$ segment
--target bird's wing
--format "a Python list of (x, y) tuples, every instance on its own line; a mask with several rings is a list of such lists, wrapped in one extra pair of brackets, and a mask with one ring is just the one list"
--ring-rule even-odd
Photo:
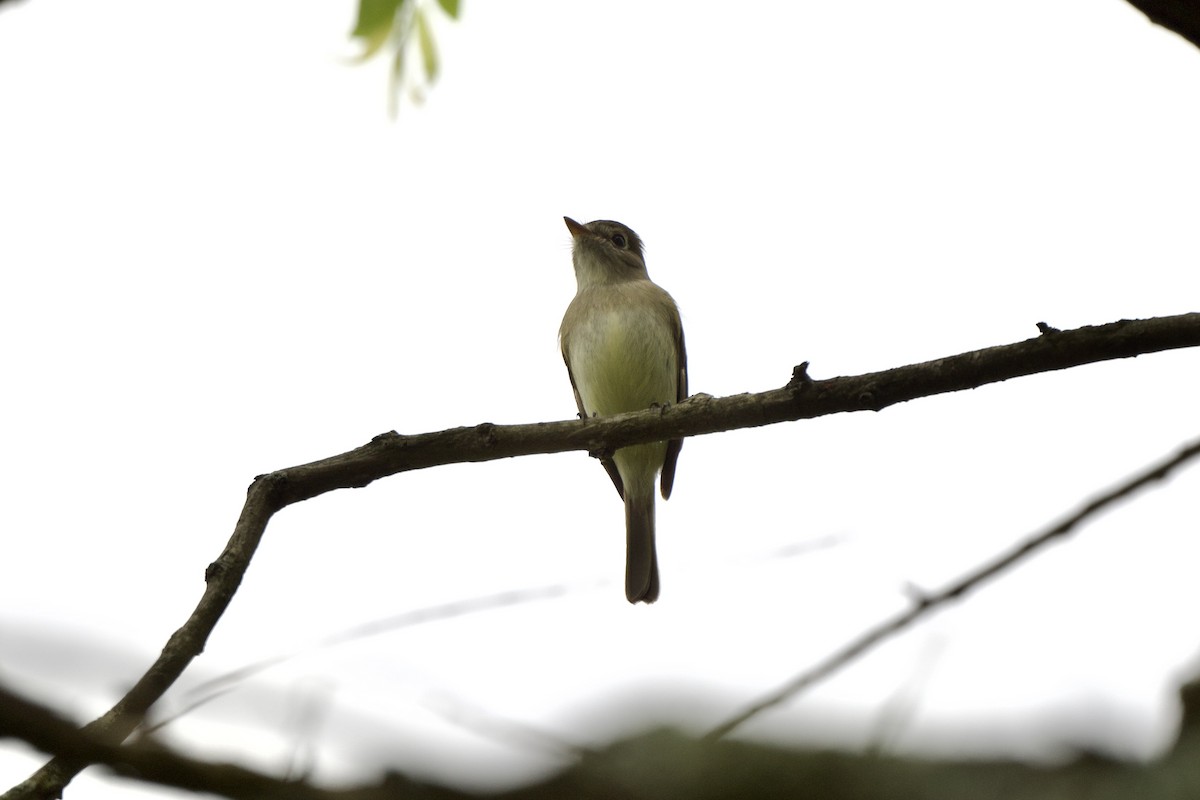
[[(668, 442), (663, 468), (661, 473), (660, 488), (661, 494), (664, 499), (668, 499), (672, 490), (677, 460), (683, 444), (683, 439), (675, 439)], [(688, 397), (687, 363), (685, 342), (681, 322), (677, 319), (677, 326), (675, 332), (675, 342), (677, 350), (678, 371), (677, 382), (676, 402), (681, 402)]]
[[(616, 465), (610, 454), (606, 456), (599, 456), (599, 459), (612, 480), (617, 491), (621, 498), (624, 499), (623, 482)], [(564, 363), (566, 364), (572, 388), (576, 401), (580, 419), (589, 419), (590, 415), (585, 408), (576, 384), (566, 352), (565, 346), (563, 352)]]

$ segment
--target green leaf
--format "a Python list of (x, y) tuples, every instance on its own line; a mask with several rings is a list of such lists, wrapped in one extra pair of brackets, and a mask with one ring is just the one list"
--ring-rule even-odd
[(457, 19), (459, 14), (460, 8), (459, 0), (438, 0), (438, 3), (445, 13), (453, 19)]
[(365, 60), (375, 54), (387, 40), (399, 8), (407, 0), (360, 0), (357, 20), (350, 36), (363, 40), (365, 47), (360, 59)]
[(373, 38), (381, 27), (389, 31), (397, 10), (404, 0), (360, 0), (359, 4), (358, 17), (351, 35), (360, 38)]
[(414, 14), (414, 22), (416, 29), (426, 78), (429, 83), (433, 83), (437, 77), (439, 69), (438, 55), (430, 26), (422, 8), (417, 8)]

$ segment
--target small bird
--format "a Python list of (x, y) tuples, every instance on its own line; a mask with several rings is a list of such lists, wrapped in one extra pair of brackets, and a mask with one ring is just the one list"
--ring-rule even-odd
[[(578, 291), (565, 312), (558, 335), (581, 417), (604, 416), (678, 403), (687, 397), (686, 351), (680, 315), (673, 297), (650, 280), (643, 256), (643, 243), (634, 231), (621, 223), (601, 219), (585, 224), (563, 217), (573, 239), (572, 256)], [(626, 597), (630, 603), (656, 601), (660, 589), (655, 541), (655, 479), (661, 470), (661, 495), (666, 500), (670, 495), (682, 439), (622, 447), (602, 461), (624, 503), (627, 535)]]

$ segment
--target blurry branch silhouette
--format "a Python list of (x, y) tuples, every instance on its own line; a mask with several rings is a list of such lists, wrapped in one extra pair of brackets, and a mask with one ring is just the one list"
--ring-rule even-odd
[(325, 637), (309, 647), (259, 660), (209, 679), (195, 686), (185, 695), (183, 707), (151, 724), (142, 725), (141, 734), (155, 733), (191, 712), (227, 694), (251, 677), (276, 666), (309, 653), (406, 628), (486, 611), (565, 596), (572, 589), (563, 583), (534, 588), (506, 591), (414, 609), (357, 625)]
[(119, 746), (95, 742), (59, 716), (0, 688), (0, 736), (14, 735), (47, 751), (109, 766), (119, 776), (147, 783), (248, 800), (373, 800), (419, 798), (426, 800), (560, 800), (566, 796), (583, 800), (653, 798), (660, 800), (700, 800), (733, 797), (745, 798), (820, 797), (824, 800), (908, 800), (914, 797), (949, 800), (966, 796), (995, 796), (1000, 786), (1004, 795), (1030, 800), (1061, 800), (1065, 796), (1175, 800), (1193, 797), (1200, 778), (1200, 683), (1192, 682), (1181, 689), (1183, 711), (1178, 739), (1172, 750), (1151, 764), (1118, 763), (1097, 752), (1079, 752), (1074, 759), (1058, 764), (1031, 764), (1009, 761), (951, 761), (913, 760), (830, 751), (803, 751), (729, 740), (695, 740), (667, 730), (655, 731), (584, 755), (575, 766), (528, 786), (491, 792), (466, 792), (415, 782), (393, 772), (372, 784), (325, 790), (305, 781), (284, 780), (235, 765), (195, 760), (145, 740)]
[(1150, 21), (1175, 32), (1200, 48), (1200, 3), (1195, 0), (1127, 0), (1130, 4), (1147, 16)]
[(907, 680), (903, 682), (881, 706), (875, 724), (873, 733), (869, 737), (865, 752), (875, 755), (881, 755), (892, 751), (915, 716), (926, 687), (932, 680), (937, 664), (946, 646), (945, 638), (938, 636), (925, 643), (919, 658)]
[(913, 607), (878, 624), (841, 649), (709, 732), (704, 738), (714, 740), (725, 736), (752, 718), (787, 701), (847, 665), (883, 641), (899, 633), (938, 608), (962, 597), (985, 582), (1018, 565), (1117, 502), (1150, 484), (1164, 479), (1174, 470), (1200, 454), (1200, 438), (1169, 458), (1139, 473), (1112, 489), (1096, 497), (1072, 514), (1001, 555), (974, 570), (943, 589), (932, 593), (913, 593)]
[(293, 701), (290, 705), (291, 718), (284, 727), (293, 734), (288, 764), (284, 773), (284, 779), (289, 781), (306, 780), (312, 777), (317, 761), (317, 743), (319, 735), (332, 707), (333, 686), (328, 682), (321, 680), (311, 680), (293, 690)]
[[(214, 794), (242, 800), (481, 800), (486, 795), (415, 781), (392, 771), (375, 783), (334, 789), (315, 786), (304, 779), (280, 778), (234, 764), (205, 761), (182, 755), (148, 737), (123, 745), (100, 742), (52, 710), (17, 695), (0, 684), (0, 739), (15, 737), (43, 751), (72, 761), (106, 765), (117, 775), (149, 784)], [(606, 777), (604, 770), (580, 767), (572, 774), (550, 779), (546, 782), (497, 794), (511, 800), (540, 800), (567, 796), (584, 798), (637, 797), (637, 792), (623, 791)], [(514, 736), (547, 751), (576, 758), (600, 756), (532, 730), (506, 726), (493, 732), (498, 740)], [(476, 720), (471, 727), (481, 727)]]
[(590, 747), (570, 741), (562, 736), (535, 725), (499, 716), (485, 709), (466, 702), (461, 698), (448, 694), (426, 699), (423, 705), (426, 709), (439, 716), (442, 720), (478, 737), (487, 739), (510, 750), (519, 749), (525, 752), (552, 757), (561, 762), (577, 762), (584, 757), (597, 755), (597, 751)]
[(335, 798), (467, 798), (466, 794), (414, 782), (393, 774), (386, 777), (378, 786), (344, 790), (323, 790), (305, 782), (279, 779), (237, 765), (202, 761), (182, 756), (149, 740), (123, 745), (101, 741), (45, 707), (22, 698), (0, 685), (0, 738), (16, 737), (45, 752), (52, 753), (72, 763), (93, 763), (106, 765), (118, 774), (148, 783), (251, 800), (331, 800)]
[[(791, 380), (780, 389), (718, 398), (698, 394), (675, 406), (585, 420), (498, 426), (490, 423), (416, 435), (385, 432), (359, 448), (335, 456), (255, 477), (228, 544), (206, 571), (206, 589), (188, 620), (170, 637), (158, 659), (114, 707), (82, 729), (88, 741), (115, 746), (132, 733), (148, 711), (199, 654), (237, 590), (272, 516), (283, 508), (337, 489), (357, 488), (398, 473), (452, 463), (481, 462), (525, 455), (582, 451), (598, 456), (628, 445), (747, 428), (853, 411), (878, 411), (900, 402), (973, 388), (1018, 377), (1174, 349), (1200, 346), (1200, 312), (1145, 320), (1128, 320), (1064, 331), (1040, 323), (1041, 335), (1027, 340), (864, 375), (815, 380), (807, 375), (807, 362), (793, 369)], [(22, 783), (5, 793), (0, 800), (60, 797), (63, 787), (90, 762), (77, 748), (54, 758)]]

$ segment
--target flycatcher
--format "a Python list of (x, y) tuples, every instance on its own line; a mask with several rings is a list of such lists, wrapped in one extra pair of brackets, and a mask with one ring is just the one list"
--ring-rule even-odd
[[(600, 220), (585, 224), (563, 217), (573, 239), (573, 262), (578, 292), (565, 313), (558, 335), (580, 414), (584, 417), (604, 416), (678, 403), (687, 397), (686, 354), (679, 310), (671, 296), (650, 280), (644, 261), (642, 240), (629, 228), (619, 222)], [(682, 445), (682, 439), (630, 446), (617, 450), (602, 462), (624, 501), (627, 538), (626, 594), (628, 601), (653, 603), (660, 593), (655, 540), (655, 480), (661, 469), (661, 493), (664, 500), (670, 497), (677, 459)]]

